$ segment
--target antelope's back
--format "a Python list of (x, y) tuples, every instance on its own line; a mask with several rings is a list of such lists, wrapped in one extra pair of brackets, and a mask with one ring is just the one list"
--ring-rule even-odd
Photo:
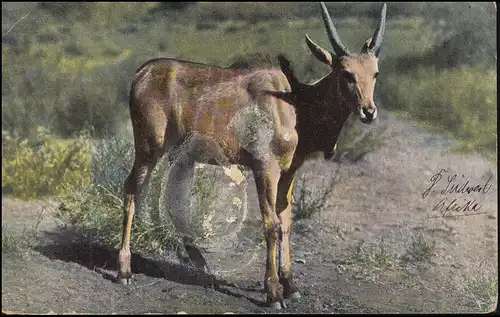
[[(283, 150), (279, 149), (282, 139), (293, 139), (295, 130), (295, 111), (293, 106), (267, 92), (290, 91), (290, 86), (284, 74), (277, 68), (228, 69), (172, 59), (158, 59), (150, 61), (138, 69), (132, 86), (130, 107), (133, 122), (135, 113), (137, 119), (146, 118), (163, 126), (167, 142), (171, 146), (190, 137), (196, 136), (203, 144), (195, 143), (199, 147), (209, 147), (222, 154), (231, 164), (245, 164), (245, 159), (264, 158), (275, 152), (280, 155)], [(286, 147), (295, 146), (293, 141)]]

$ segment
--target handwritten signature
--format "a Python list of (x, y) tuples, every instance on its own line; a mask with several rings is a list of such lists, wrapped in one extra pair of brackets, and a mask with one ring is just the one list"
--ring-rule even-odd
[[(475, 184), (464, 178), (466, 177), (462, 174), (460, 179), (457, 174), (449, 174), (445, 180), (446, 186), (439, 191), (441, 196), (446, 196), (450, 194), (456, 194), (467, 195), (473, 193), (478, 193), (485, 194), (489, 192), (492, 186), (490, 183), (492, 177), (490, 176), (488, 180), (484, 183)], [(462, 215), (483, 214), (485, 213), (478, 213), (482, 206), (479, 202), (474, 199), (463, 199), (455, 198), (450, 201), (448, 197), (444, 197), (433, 207), (433, 211), (439, 211), (443, 216), (447, 216), (451, 212), (458, 212), (465, 213)], [(431, 191), (435, 192), (435, 188), (443, 178), (443, 173), (448, 173), (448, 169), (442, 169), (430, 178), (431, 185), (422, 193), (422, 198), (425, 199)]]

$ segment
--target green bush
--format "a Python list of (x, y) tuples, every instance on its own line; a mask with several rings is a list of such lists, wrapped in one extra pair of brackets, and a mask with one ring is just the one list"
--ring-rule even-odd
[(24, 199), (36, 198), (46, 196), (57, 196), (67, 191), (86, 186), (90, 183), (90, 158), (88, 154), (88, 141), (83, 136), (73, 141), (62, 141), (50, 136), (43, 128), (38, 128), (38, 133), (36, 139), (30, 142), (26, 139), (21, 139), (2, 130), (2, 192)]

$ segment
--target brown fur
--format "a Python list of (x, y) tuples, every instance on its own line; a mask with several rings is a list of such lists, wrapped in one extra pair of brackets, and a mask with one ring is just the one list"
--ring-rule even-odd
[[(183, 233), (190, 258), (202, 268), (206, 265), (193, 243), (188, 226), (183, 217), (187, 207), (187, 185), (192, 177), (195, 162), (224, 165), (237, 164), (249, 167), (254, 174), (267, 244), (266, 275), (265, 284), (268, 305), (284, 304), (283, 299), (299, 295), (292, 278), (290, 240), (292, 190), (296, 172), (310, 155), (316, 152), (324, 152), (325, 158), (331, 158), (334, 148), (343, 125), (351, 113), (357, 113), (363, 122), (370, 123), (376, 116), (376, 108), (372, 98), (377, 71), (377, 56), (381, 41), (376, 30), (374, 47), (368, 40), (360, 54), (348, 54), (343, 45), (336, 45), (341, 54), (330, 53), (306, 38), (309, 47), (317, 59), (329, 65), (332, 72), (313, 84), (302, 84), (295, 76), (289, 62), (282, 56), (277, 57), (281, 67), (262, 68), (246, 61), (233, 64), (229, 69), (173, 59), (157, 59), (147, 62), (138, 69), (130, 90), (130, 110), (135, 140), (135, 161), (131, 172), (125, 183), (125, 200), (123, 242), (120, 250), (118, 282), (128, 283), (131, 276), (129, 247), (131, 226), (137, 198), (158, 160), (170, 149), (179, 149), (170, 159), (171, 163), (166, 193), (170, 212), (177, 228)], [(277, 247), (281, 247), (279, 264), (276, 260)], [(326, 7), (322, 4), (325, 22), (327, 26)]]

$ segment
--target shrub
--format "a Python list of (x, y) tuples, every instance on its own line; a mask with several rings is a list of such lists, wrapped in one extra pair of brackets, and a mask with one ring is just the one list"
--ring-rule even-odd
[[(122, 237), (123, 221), (123, 184), (132, 167), (133, 159), (133, 144), (123, 138), (115, 136), (106, 138), (92, 140), (90, 149), (92, 181), (89, 185), (78, 190), (60, 197), (61, 202), (58, 217), (73, 226), (80, 234), (85, 235), (90, 239), (98, 241), (116, 247), (120, 245)], [(162, 253), (172, 240), (174, 231), (172, 223), (168, 219), (160, 221), (151, 221), (152, 206), (159, 197), (152, 197), (149, 193), (151, 186), (146, 186), (141, 193), (139, 202), (136, 206), (136, 211), (133, 223), (131, 243), (135, 250), (150, 253)], [(154, 180), (157, 173), (153, 173), (152, 177)]]
[[(59, 209), (59, 217), (74, 227), (79, 232), (108, 245), (118, 247), (121, 243), (123, 224), (123, 184), (131, 170), (134, 156), (132, 143), (118, 136), (114, 136), (103, 139), (93, 140), (91, 144), (92, 172), (92, 183), (88, 186), (79, 190), (60, 197), (62, 203)], [(153, 171), (149, 182), (142, 190), (137, 204), (133, 224), (131, 244), (135, 251), (147, 253), (163, 254), (166, 249), (171, 249), (177, 246), (178, 236), (165, 204), (164, 193), (168, 168), (167, 159), (162, 159)], [(214, 201), (219, 197), (220, 191), (218, 187), (214, 185), (216, 171), (208, 169), (196, 169), (191, 188), (191, 210), (188, 215), (190, 224), (199, 238), (207, 238), (211, 233), (211, 228), (206, 222), (209, 215), (214, 212), (219, 212), (215, 208)]]
[(21, 198), (26, 199), (48, 196), (58, 195), (68, 190), (83, 187), (90, 183), (90, 158), (88, 154), (88, 142), (84, 135), (72, 141), (59, 140), (49, 135), (45, 129), (39, 127), (36, 139), (32, 141), (18, 138), (5, 131), (2, 131), (2, 192)]

